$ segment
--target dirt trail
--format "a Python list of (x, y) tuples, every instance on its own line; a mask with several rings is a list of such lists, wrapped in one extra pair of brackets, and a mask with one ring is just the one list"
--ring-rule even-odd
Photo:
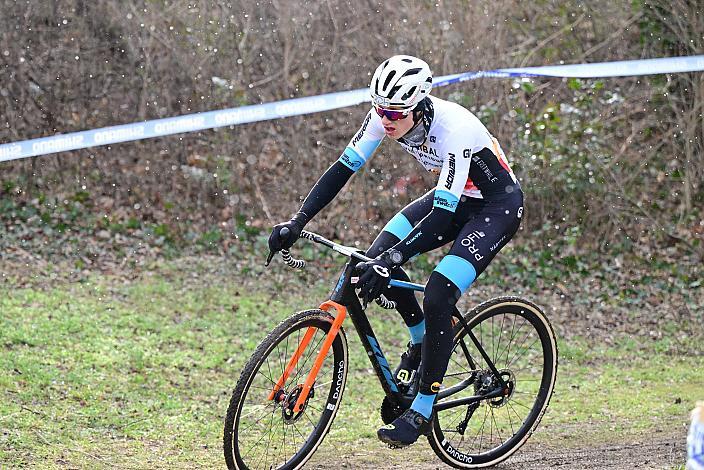
[[(532, 470), (552, 468), (563, 470), (577, 470), (608, 469), (612, 470), (641, 469), (674, 469), (684, 465), (686, 458), (684, 437), (679, 434), (652, 438), (635, 439), (625, 442), (578, 447), (561, 448), (553, 444), (532, 444), (528, 442), (509, 460), (493, 468), (499, 470)], [(424, 443), (415, 445), (405, 450), (394, 450), (385, 448), (360, 450), (353, 455), (326, 456), (316, 455), (306, 467), (312, 469), (329, 469), (338, 468), (361, 469), (414, 469), (425, 470), (450, 468), (437, 459), (430, 448)]]
[(685, 464), (685, 446), (681, 436), (666, 438), (658, 438), (654, 440), (643, 440), (639, 442), (619, 443), (579, 448), (562, 449), (537, 446), (523, 448), (518, 454), (502, 465), (494, 468), (505, 470), (526, 470), (552, 468), (567, 469), (670, 469)]

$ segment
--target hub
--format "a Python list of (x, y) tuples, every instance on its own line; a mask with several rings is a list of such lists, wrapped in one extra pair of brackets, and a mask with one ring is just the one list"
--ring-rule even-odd
[[(512, 397), (514, 393), (515, 389), (515, 376), (509, 369), (503, 369), (499, 370), (499, 374), (506, 385), (506, 387), (503, 391), (503, 395), (495, 398), (489, 401), (490, 406), (497, 408), (501, 407), (508, 403)], [(494, 386), (496, 387), (501, 386), (499, 382), (494, 376)]]
[[(515, 390), (515, 375), (508, 369), (502, 369), (498, 371), (501, 378), (507, 387), (502, 391), (502, 395), (488, 400), (488, 404), (495, 408), (503, 407), (511, 398)], [(484, 395), (497, 390), (501, 387), (501, 383), (495, 375), (489, 370), (485, 370), (479, 374), (475, 386), (475, 395)]]
[(314, 383), (310, 390), (308, 396), (301, 409), (298, 413), (294, 413), (294, 407), (303, 389), (303, 384), (298, 384), (289, 392), (282, 395), (276, 397), (276, 401), (281, 405), (284, 424), (290, 425), (296, 422), (303, 414), (306, 410), (309, 400), (314, 397), (315, 383)]

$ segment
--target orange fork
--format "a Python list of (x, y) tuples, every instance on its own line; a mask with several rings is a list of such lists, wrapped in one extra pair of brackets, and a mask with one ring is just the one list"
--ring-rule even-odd
[[(328, 352), (339, 331), (340, 328), (346, 316), (347, 310), (344, 306), (332, 301), (327, 301), (320, 305), (320, 310), (329, 311), (332, 307), (338, 312), (324, 341), (311, 369), (304, 383), (303, 388), (292, 410), (296, 413), (301, 411), (307, 399), (314, 382)], [(314, 327), (309, 327), (293, 355), (289, 361), (284, 372), (275, 385), (268, 398), (269, 400), (273, 400), (276, 394), (283, 386), (300, 359), (313, 336), (315, 332)]]
[(313, 336), (315, 332), (315, 327), (309, 327), (293, 355), (289, 361), (283, 373), (276, 383), (269, 396), (268, 395), (268, 400), (273, 400), (277, 392), (282, 388), (300, 359)]

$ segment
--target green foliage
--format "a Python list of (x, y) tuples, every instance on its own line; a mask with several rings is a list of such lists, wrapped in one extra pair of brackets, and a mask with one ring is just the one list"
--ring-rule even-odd
[(223, 236), (222, 232), (217, 229), (212, 229), (214, 230), (207, 231), (201, 234), (197, 242), (200, 245), (208, 247), (217, 244), (222, 240)]

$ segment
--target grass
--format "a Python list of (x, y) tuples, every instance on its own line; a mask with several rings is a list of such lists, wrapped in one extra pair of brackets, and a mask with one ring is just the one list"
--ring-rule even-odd
[[(294, 311), (313, 306), (324, 300), (332, 281), (317, 284), (309, 294), (277, 281), (252, 289), (253, 272), (248, 281), (200, 274), (196, 266), (186, 273), (163, 265), (155, 276), (146, 274), (133, 280), (108, 277), (90, 277), (79, 283), (58, 282), (39, 289), (0, 286), (0, 468), (219, 468), (224, 465), (221, 450), (222, 423), (230, 395), (242, 367), (257, 344), (273, 326)], [(704, 389), (704, 365), (701, 357), (670, 355), (666, 338), (652, 344), (652, 354), (637, 346), (639, 338), (625, 338), (616, 344), (599, 346), (576, 337), (560, 344), (561, 360), (556, 392), (540, 429), (530, 441), (553, 443), (557, 435), (567, 446), (645, 436), (657, 431), (682, 434), (683, 449), (689, 411)], [(334, 454), (348, 458), (378, 453), (383, 458), (399, 458), (375, 440), (381, 391), (350, 323), (346, 326), (352, 354), (351, 373), (340, 413), (315, 461)], [(395, 313), (374, 311), (371, 321), (393, 366), (408, 336)], [(433, 457), (431, 449), (421, 444), (403, 458), (419, 462)]]

